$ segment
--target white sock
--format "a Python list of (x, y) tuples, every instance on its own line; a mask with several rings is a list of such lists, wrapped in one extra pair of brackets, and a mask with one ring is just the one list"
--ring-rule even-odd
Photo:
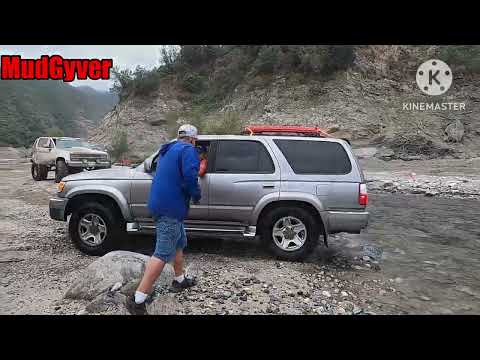
[(148, 295), (144, 293), (137, 291), (135, 293), (135, 302), (136, 304), (140, 304), (144, 303)]
[(185, 278), (183, 273), (182, 275), (174, 277), (174, 281), (175, 280), (180, 283), (184, 281)]

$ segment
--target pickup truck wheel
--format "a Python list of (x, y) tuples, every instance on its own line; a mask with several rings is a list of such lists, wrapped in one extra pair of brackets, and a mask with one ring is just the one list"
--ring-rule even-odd
[(122, 226), (121, 222), (117, 221), (114, 210), (102, 204), (94, 202), (89, 202), (74, 210), (70, 219), (69, 226), (69, 234), (76, 247), (83, 252), (90, 255), (102, 255), (114, 249), (117, 244), (119, 248), (121, 243), (115, 244), (117, 240), (122, 239)]
[(298, 261), (305, 259), (313, 250), (319, 238), (320, 230), (316, 223), (315, 218), (308, 210), (302, 208), (292, 207), (279, 207), (273, 209), (267, 213), (262, 221), (261, 232), (262, 239), (272, 253), (281, 260)]
[(61, 160), (57, 160), (55, 170), (55, 182), (58, 183), (65, 177), (68, 175), (68, 168), (64, 160), (60, 159)]
[(48, 175), (48, 167), (43, 165), (39, 165), (34, 163), (32, 163), (31, 170), (32, 178), (37, 181), (46, 180)]

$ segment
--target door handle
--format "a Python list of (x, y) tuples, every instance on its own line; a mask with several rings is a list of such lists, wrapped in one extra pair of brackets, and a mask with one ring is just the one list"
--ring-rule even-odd
[(265, 188), (274, 188), (275, 186), (275, 184), (262, 184), (262, 187)]

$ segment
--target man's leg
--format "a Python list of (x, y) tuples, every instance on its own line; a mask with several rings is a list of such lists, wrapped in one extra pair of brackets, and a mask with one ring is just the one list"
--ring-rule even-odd
[(175, 253), (175, 245), (178, 232), (175, 227), (175, 222), (168, 218), (162, 217), (156, 221), (156, 244), (154, 253), (147, 263), (144, 274), (133, 298), (129, 300), (129, 307), (132, 312), (141, 313), (145, 313), (145, 301), (150, 293), (151, 294), (153, 290), (153, 285), (163, 270), (166, 262), (173, 260)]
[(184, 274), (183, 269), (184, 260), (183, 259), (183, 249), (177, 249), (176, 254), (174, 261), (174, 265), (175, 277), (177, 277), (177, 278), (183, 275)]
[(184, 276), (184, 262), (183, 251), (187, 244), (187, 239), (185, 231), (183, 224), (181, 224), (180, 231), (181, 235), (177, 243), (174, 264), (175, 277), (172, 283), (172, 290), (176, 292), (180, 291), (187, 288), (195, 285), (197, 280), (190, 278)]
[(153, 285), (162, 272), (165, 265), (164, 261), (153, 256), (152, 256), (147, 263), (143, 277), (136, 291), (146, 294), (151, 294)]

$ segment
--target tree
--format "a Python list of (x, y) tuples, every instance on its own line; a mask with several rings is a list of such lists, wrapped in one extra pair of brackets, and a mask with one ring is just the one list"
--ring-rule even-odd
[(120, 70), (117, 66), (112, 69), (112, 74), (114, 82), (112, 87), (110, 88), (110, 92), (116, 93), (119, 96), (120, 100), (124, 99), (132, 91), (134, 76), (131, 70), (127, 69)]
[(63, 137), (64, 135), (64, 131), (58, 127), (52, 127), (48, 129), (47, 129), (46, 133), (48, 137)]

